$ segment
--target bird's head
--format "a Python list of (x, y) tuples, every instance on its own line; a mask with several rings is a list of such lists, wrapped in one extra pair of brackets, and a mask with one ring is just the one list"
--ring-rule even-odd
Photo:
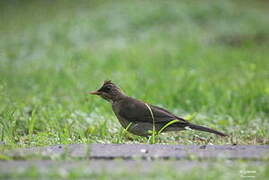
[(123, 96), (123, 94), (121, 90), (113, 83), (109, 80), (108, 81), (104, 81), (104, 82), (101, 88), (96, 91), (93, 91), (89, 93), (93, 95), (98, 95), (102, 97), (104, 99), (110, 102), (113, 102), (119, 98)]

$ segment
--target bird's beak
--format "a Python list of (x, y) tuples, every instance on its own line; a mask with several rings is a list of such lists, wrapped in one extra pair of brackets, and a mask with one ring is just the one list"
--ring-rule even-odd
[(101, 93), (97, 91), (93, 91), (91, 92), (90, 93), (90, 94), (95, 95), (101, 95)]

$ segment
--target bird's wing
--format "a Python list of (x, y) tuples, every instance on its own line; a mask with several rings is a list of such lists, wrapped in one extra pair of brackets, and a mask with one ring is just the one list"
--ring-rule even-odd
[[(140, 101), (133, 99), (126, 102), (124, 102), (120, 109), (119, 114), (122, 117), (132, 122), (148, 122), (152, 123), (153, 121), (151, 113), (149, 109), (146, 104)], [(162, 123), (171, 121), (177, 119), (181, 121), (182, 122), (187, 122), (181, 118), (179, 118), (170, 112), (164, 109), (157, 106), (152, 105), (148, 104), (153, 114), (155, 123)]]
[(188, 122), (184, 119), (177, 116), (165, 109), (154, 105), (150, 105), (151, 109), (153, 109), (153, 114), (160, 114), (158, 113), (162, 114), (166, 114), (171, 116), (175, 119), (180, 120), (182, 122), (186, 122), (186, 123)]

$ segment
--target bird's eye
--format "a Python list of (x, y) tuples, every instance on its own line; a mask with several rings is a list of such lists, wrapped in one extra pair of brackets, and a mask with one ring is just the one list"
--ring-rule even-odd
[(105, 89), (106, 91), (110, 91), (111, 90), (111, 86), (106, 86)]

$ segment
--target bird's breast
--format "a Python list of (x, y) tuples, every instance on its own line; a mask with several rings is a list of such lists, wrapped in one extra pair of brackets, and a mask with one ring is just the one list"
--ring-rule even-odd
[(115, 103), (112, 104), (112, 107), (113, 111), (120, 123), (124, 128), (127, 128), (130, 122), (129, 120), (128, 122), (128, 120), (124, 118), (119, 115), (120, 109), (121, 108), (120, 105), (121, 104), (119, 104), (115, 102)]

